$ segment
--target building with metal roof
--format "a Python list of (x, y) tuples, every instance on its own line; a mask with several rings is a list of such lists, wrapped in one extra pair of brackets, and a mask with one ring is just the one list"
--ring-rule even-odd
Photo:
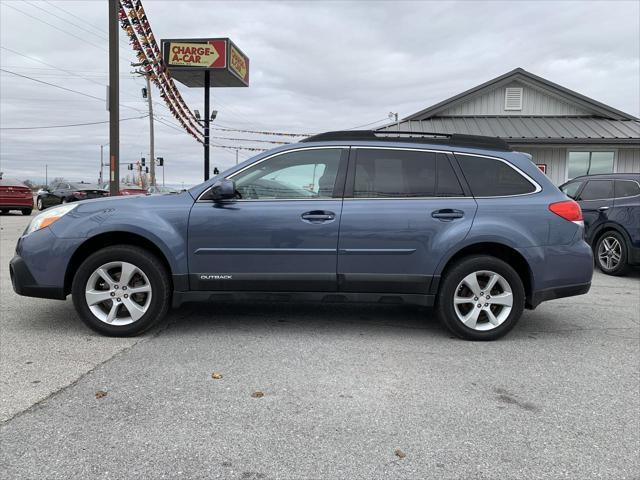
[(640, 172), (640, 119), (592, 99), (519, 68), (509, 72), (407, 117), (397, 124), (389, 125), (379, 130), (398, 130), (412, 132), (431, 132), (494, 136), (505, 140), (513, 149), (531, 154), (535, 163), (557, 184), (579, 175), (598, 173), (627, 172)]

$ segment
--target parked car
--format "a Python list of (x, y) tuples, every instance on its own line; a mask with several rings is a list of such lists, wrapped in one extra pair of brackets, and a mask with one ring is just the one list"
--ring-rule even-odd
[(105, 197), (109, 195), (108, 191), (96, 185), (82, 182), (68, 182), (64, 181), (50, 187), (46, 187), (39, 191), (36, 200), (38, 210), (43, 210), (53, 205), (58, 205), (81, 200)]
[(640, 173), (619, 173), (582, 176), (575, 178), (559, 187), (566, 195), (579, 203), (583, 212), (586, 232), (585, 237), (593, 250), (596, 263), (603, 272), (610, 275), (624, 275), (628, 270), (629, 266), (640, 265)]
[(172, 194), (179, 193), (179, 190), (169, 187), (163, 186), (159, 186), (155, 185), (157, 186), (150, 186), (147, 191), (149, 194), (154, 195)]
[(30, 187), (21, 182), (20, 181), (2, 176), (0, 179), (0, 212), (5, 214), (12, 210), (19, 210), (25, 215), (29, 215), (32, 213), (33, 205), (33, 193)]
[(366, 131), (326, 133), (261, 154), (187, 191), (177, 194), (86, 201), (57, 207), (35, 217), (19, 241), (10, 269), (15, 291), (22, 295), (64, 299), (69, 293), (80, 316), (88, 326), (106, 335), (133, 335), (142, 332), (165, 315), (171, 304), (175, 307), (187, 301), (221, 299), (402, 303), (434, 306), (445, 325), (457, 336), (477, 340), (497, 339), (513, 328), (525, 308), (532, 309), (544, 301), (588, 292), (593, 271), (592, 251), (583, 238), (583, 220), (579, 205), (559, 191), (525, 154), (514, 152), (501, 140), (452, 134), (435, 138), (388, 138)]
[(147, 190), (139, 186), (135, 185), (125, 185), (120, 188), (120, 195), (128, 196), (131, 195), (145, 195), (148, 193)]

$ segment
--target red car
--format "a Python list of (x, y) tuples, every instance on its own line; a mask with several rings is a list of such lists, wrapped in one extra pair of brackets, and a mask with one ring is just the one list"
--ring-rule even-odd
[(33, 194), (31, 189), (23, 183), (17, 180), (0, 177), (0, 213), (5, 214), (12, 210), (19, 210), (25, 215), (30, 215), (33, 209)]
[(147, 190), (146, 190), (141, 187), (133, 185), (125, 185), (124, 188), (120, 188), (120, 195), (126, 195), (124, 196), (135, 195), (145, 195), (147, 194)]

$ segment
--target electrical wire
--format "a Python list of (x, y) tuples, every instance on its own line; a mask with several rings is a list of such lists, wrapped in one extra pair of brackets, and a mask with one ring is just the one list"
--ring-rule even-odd
[[(43, 84), (57, 88), (63, 90), (81, 95), (90, 98), (104, 102), (106, 102), (106, 99), (65, 87), (55, 84), (47, 82), (25, 75), (20, 74), (6, 69), (0, 68), (0, 71), (4, 72), (20, 77), (31, 80), (35, 82)], [(135, 108), (127, 105), (120, 104), (122, 107), (131, 109), (136, 111), (139, 113), (145, 113)]]
[(314, 135), (316, 134), (310, 133), (297, 133), (283, 132), (265, 131), (249, 130), (243, 129), (239, 129), (228, 127), (220, 126), (218, 127), (211, 127), (212, 130), (227, 131), (239, 132), (246, 133), (250, 133), (266, 135), (282, 136), (295, 137), (305, 137)]
[(389, 121), (389, 119), (390, 118), (386, 117), (385, 118), (369, 123), (353, 127), (346, 129), (347, 130), (353, 130), (373, 125), (382, 121)]
[[(111, 122), (108, 120), (106, 121), (90, 122), (82, 123), (59, 125), (40, 126), (30, 127), (0, 127), (0, 130), (28, 130), (45, 129), (62, 128), (93, 125), (104, 124)], [(142, 119), (148, 117), (149, 114), (136, 117), (123, 118), (119, 120), (120, 122), (137, 119)]]

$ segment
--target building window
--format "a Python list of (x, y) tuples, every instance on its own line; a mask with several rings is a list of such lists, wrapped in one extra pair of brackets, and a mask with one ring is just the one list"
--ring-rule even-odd
[(569, 152), (567, 174), (568, 180), (578, 176), (585, 175), (607, 173), (614, 173), (615, 152), (609, 151), (595, 151), (591, 152), (585, 151), (574, 151)]

